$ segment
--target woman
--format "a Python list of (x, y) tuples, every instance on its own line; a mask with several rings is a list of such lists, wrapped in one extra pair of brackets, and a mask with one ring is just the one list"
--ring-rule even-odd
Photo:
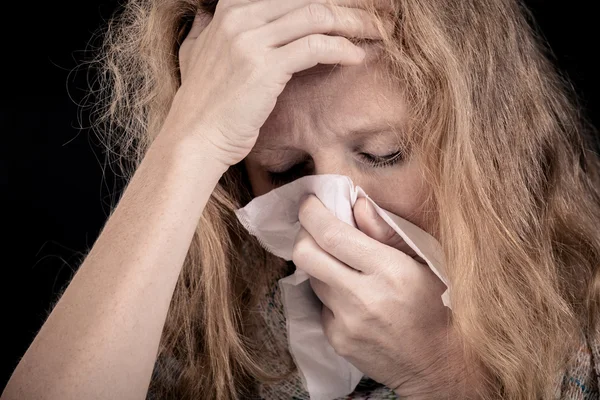
[(562, 82), (547, 60), (518, 2), (511, 0), (359, 0), (312, 1), (304, 0), (224, 0), (201, 3), (193, 0), (129, 0), (122, 15), (110, 25), (99, 58), (104, 94), (99, 119), (122, 158), (133, 163), (131, 181), (98, 239), (11, 377), (2, 398), (140, 398), (148, 393), (152, 398), (307, 398), (287, 351), (277, 280), (290, 272), (285, 264), (264, 252), (239, 226), (232, 211), (252, 198), (304, 175), (330, 173), (347, 174), (379, 204), (433, 234), (443, 246), (452, 302), (451, 314), (438, 298), (445, 288), (429, 270), (405, 255), (406, 246), (387, 232), (365, 205), (355, 208), (356, 230), (339, 224), (313, 196), (304, 201), (299, 217), (302, 225), (293, 256), (297, 267), (311, 272), (313, 288), (323, 302), (323, 327), (334, 349), (370, 377), (348, 398), (484, 398), (488, 399), (589, 398), (598, 397), (600, 273), (598, 159), (586, 143), (586, 129)]

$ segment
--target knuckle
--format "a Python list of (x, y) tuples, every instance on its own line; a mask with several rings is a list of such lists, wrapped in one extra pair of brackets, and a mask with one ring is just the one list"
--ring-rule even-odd
[(327, 249), (334, 249), (340, 246), (343, 242), (344, 237), (341, 229), (332, 227), (327, 227), (324, 231), (322, 235), (323, 246)]
[(386, 317), (385, 312), (384, 300), (380, 293), (371, 293), (369, 297), (364, 297), (360, 299), (360, 306), (359, 308), (364, 319), (381, 319)]
[(313, 36), (308, 36), (310, 37), (305, 38), (305, 43), (307, 50), (308, 54), (313, 55), (315, 55), (319, 53), (319, 45), (320, 44), (316, 43), (316, 40)]
[(390, 243), (400, 237), (392, 227), (389, 227), (385, 229), (387, 229), (383, 235), (382, 241), (385, 243)]
[(345, 37), (338, 36), (336, 37), (331, 37), (331, 40), (329, 44), (330, 48), (343, 51), (348, 51), (353, 50), (354, 46), (350, 40)]
[(328, 50), (328, 44), (322, 36), (318, 35), (312, 35), (307, 37), (306, 43), (310, 54), (318, 54), (324, 52)]
[(360, 316), (353, 315), (342, 319), (342, 322), (344, 327), (346, 342), (356, 341), (360, 341), (363, 337), (362, 332), (362, 325)]
[(239, 29), (240, 24), (243, 20), (243, 11), (241, 7), (227, 7), (221, 15), (220, 21), (220, 25), (222, 32), (230, 36), (235, 36)]
[(336, 331), (330, 333), (328, 337), (330, 344), (334, 350), (336, 354), (342, 357), (347, 357), (351, 355), (350, 347), (348, 339), (343, 333)]
[(373, 249), (368, 247), (363, 243), (359, 241), (353, 243), (353, 252), (355, 255), (356, 259), (369, 259), (374, 260), (377, 256), (378, 255), (374, 253)]
[(238, 56), (243, 55), (248, 58), (250, 58), (252, 52), (250, 50), (250, 44), (251, 42), (249, 38), (247, 33), (241, 33), (236, 35), (232, 38), (230, 42), (231, 50)]
[(384, 279), (389, 276), (393, 277), (398, 266), (398, 262), (397, 257), (399, 252), (393, 249), (384, 248), (379, 251), (375, 252), (371, 251), (370, 254), (372, 261), (372, 265), (376, 265), (377, 267), (373, 274), (376, 276), (382, 276)]
[(332, 25), (334, 20), (334, 15), (330, 8), (323, 4), (317, 3), (311, 3), (306, 6), (305, 10), (306, 16), (311, 23), (321, 25)]

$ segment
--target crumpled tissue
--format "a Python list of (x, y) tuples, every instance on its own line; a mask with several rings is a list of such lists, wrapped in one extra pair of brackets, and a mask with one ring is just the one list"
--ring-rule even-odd
[[(355, 227), (353, 207), (359, 197), (367, 197), (377, 212), (427, 264), (436, 275), (448, 286), (443, 274), (443, 255), (441, 247), (437, 240), (415, 225), (381, 208), (370, 199), (361, 187), (355, 186), (349, 177), (329, 174), (305, 176), (254, 199), (244, 207), (236, 211), (236, 216), (245, 228), (254, 235), (265, 249), (277, 256), (290, 262), (296, 236), (300, 228), (298, 216), (300, 202), (307, 194), (313, 194), (339, 219)], [(311, 400), (329, 400), (352, 393), (364, 374), (345, 359), (337, 354), (328, 342), (321, 325), (321, 303), (312, 290), (306, 273), (297, 269), (293, 274), (279, 280), (287, 326), (289, 349)], [(449, 293), (447, 289), (442, 296), (443, 304), (450, 308)]]

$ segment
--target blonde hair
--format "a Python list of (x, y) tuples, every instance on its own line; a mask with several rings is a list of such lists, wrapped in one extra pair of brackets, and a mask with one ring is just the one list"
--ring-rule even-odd
[[(463, 341), (467, 357), (485, 375), (486, 398), (521, 399), (550, 398), (579, 337), (593, 332), (600, 307), (600, 257), (598, 159), (586, 140), (587, 127), (579, 116), (571, 89), (555, 71), (521, 4), (512, 0), (390, 0), (395, 22), (394, 34), (385, 36), (382, 47), (390, 78), (403, 92), (409, 110), (408, 136), (422, 156), (423, 166), (432, 188), (439, 217), (437, 231), (445, 252), (453, 304), (453, 323)], [(268, 282), (249, 279), (249, 272), (266, 268), (273, 260), (240, 227), (232, 212), (250, 198), (242, 170), (231, 168), (216, 188), (202, 216), (174, 294), (161, 341), (157, 366), (163, 370), (163, 378), (152, 380), (151, 391), (161, 398), (205, 398), (230, 399), (252, 391), (255, 381), (274, 379), (260, 367), (246, 329), (251, 325), (250, 311)], [(128, 163), (120, 166), (131, 173), (138, 164), (166, 116), (179, 83), (177, 50), (198, 10), (214, 12), (217, 0), (129, 0), (103, 30), (103, 44), (94, 60), (100, 84), (96, 105), (96, 126), (112, 152)], [(168, 359), (176, 359), (183, 367), (170, 370)]]

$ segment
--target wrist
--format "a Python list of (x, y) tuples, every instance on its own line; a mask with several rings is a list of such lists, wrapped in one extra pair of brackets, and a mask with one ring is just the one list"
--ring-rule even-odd
[(463, 348), (458, 341), (453, 340), (445, 346), (445, 351), (437, 352), (424, 367), (419, 368), (419, 372), (408, 379), (402, 379), (403, 383), (393, 390), (400, 398), (412, 400), (432, 400), (453, 398), (462, 399), (480, 399), (485, 397), (487, 381), (483, 366), (474, 360), (468, 360)]
[(177, 163), (183, 163), (192, 169), (196, 168), (204, 174), (210, 174), (215, 175), (217, 181), (228, 169), (230, 165), (223, 161), (219, 155), (221, 150), (215, 147), (211, 141), (205, 138), (210, 135), (210, 128), (205, 128), (202, 135), (186, 135), (165, 125), (153, 142), (152, 146), (160, 148), (162, 153), (169, 155)]

